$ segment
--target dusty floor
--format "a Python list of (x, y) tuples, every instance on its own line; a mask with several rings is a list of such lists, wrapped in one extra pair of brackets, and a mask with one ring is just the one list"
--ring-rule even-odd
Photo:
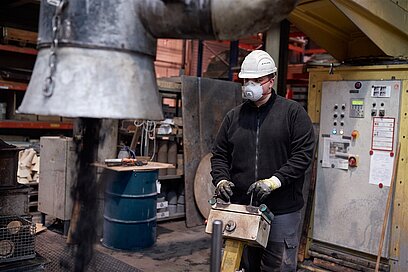
[[(211, 237), (204, 232), (204, 226), (200, 226), (191, 228), (186, 228), (185, 221), (181, 221), (165, 222), (158, 224), (158, 234), (156, 243), (153, 247), (136, 252), (126, 252), (116, 251), (106, 248), (99, 243), (95, 245), (95, 251), (94, 256), (90, 264), (88, 271), (140, 271), (146, 272), (155, 271), (170, 271), (175, 272), (180, 271), (209, 271)], [(45, 231), (45, 232), (38, 234), (36, 248), (38, 253), (50, 261), (45, 267), (45, 271), (73, 271), (73, 261), (68, 248), (65, 244), (65, 237), (50, 230)]]
[(204, 232), (204, 226), (200, 226), (186, 229), (184, 221), (176, 221), (174, 222), (160, 223), (158, 226), (158, 235), (156, 244), (152, 247), (139, 252), (130, 253), (111, 250), (99, 244), (96, 247), (97, 250), (110, 255), (134, 267), (146, 272), (153, 271), (198, 271), (209, 271), (210, 257), (210, 251), (211, 237)]
[[(204, 232), (205, 226), (201, 226), (186, 228), (184, 219), (179, 221), (163, 222), (158, 224), (157, 233), (157, 241), (153, 247), (136, 252), (128, 252), (112, 250), (105, 247), (100, 243), (97, 243), (94, 248), (93, 257), (88, 267), (87, 272), (154, 272), (158, 271), (163, 272), (186, 272), (190, 271), (195, 272), (210, 271), (210, 253), (211, 237)], [(67, 246), (65, 237), (60, 233), (51, 230), (47, 230), (38, 234), (36, 240), (36, 252), (49, 261), (45, 265), (45, 271), (50, 272), (60, 272), (74, 271), (74, 260), (71, 249)], [(299, 269), (298, 272), (307, 270)]]

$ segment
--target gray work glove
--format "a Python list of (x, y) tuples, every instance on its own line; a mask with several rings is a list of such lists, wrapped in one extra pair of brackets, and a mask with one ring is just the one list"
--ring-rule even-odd
[(215, 190), (215, 193), (218, 198), (220, 198), (226, 202), (228, 202), (230, 201), (230, 197), (233, 195), (232, 188), (236, 186), (231, 182), (226, 180), (222, 180), (218, 182), (218, 183)]
[(280, 187), (281, 187), (281, 183), (279, 179), (275, 176), (270, 177), (272, 178), (264, 179), (260, 180), (252, 184), (249, 188), (247, 192), (247, 194), (251, 194), (253, 192), (256, 199), (257, 199), (261, 202), (266, 199), (267, 196), (274, 190)]

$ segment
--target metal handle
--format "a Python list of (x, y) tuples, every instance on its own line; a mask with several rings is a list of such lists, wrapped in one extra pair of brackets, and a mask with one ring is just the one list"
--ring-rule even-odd
[(215, 220), (213, 223), (212, 228), (212, 232), (211, 253), (210, 272), (220, 272), (221, 266), (221, 259), (222, 239), (222, 227), (223, 223), (219, 220)]

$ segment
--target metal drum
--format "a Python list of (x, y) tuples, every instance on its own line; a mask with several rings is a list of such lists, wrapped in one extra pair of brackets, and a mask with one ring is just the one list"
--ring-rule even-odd
[(158, 170), (137, 172), (131, 171), (115, 172), (114, 178), (108, 182), (105, 192), (104, 229), (103, 245), (110, 248), (124, 250), (138, 250), (152, 246), (156, 240), (156, 232), (157, 224), (156, 220), (157, 196), (156, 182), (158, 178)]

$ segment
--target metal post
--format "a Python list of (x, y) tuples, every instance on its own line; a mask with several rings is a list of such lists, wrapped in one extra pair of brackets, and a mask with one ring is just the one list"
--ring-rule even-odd
[(221, 261), (222, 237), (222, 227), (223, 223), (219, 220), (215, 220), (213, 223), (212, 230), (211, 254), (211, 265), (210, 272), (220, 272), (221, 265)]
[(229, 66), (229, 74), (228, 76), (230, 81), (233, 81), (233, 76), (234, 68), (238, 65), (239, 49), (239, 41), (231, 41), (230, 43), (230, 47)]
[(200, 40), (198, 42), (198, 51), (197, 68), (197, 77), (201, 77), (202, 75), (202, 71), (203, 55), (203, 42), (204, 41)]
[(286, 93), (286, 82), (288, 67), (288, 48), (289, 42), (290, 22), (287, 20), (283, 20), (280, 24), (280, 38), (279, 51), (278, 74), (278, 82), (277, 93), (282, 96), (285, 97)]
[(43, 226), (45, 226), (46, 218), (46, 214), (45, 213), (41, 213), (41, 222)]

